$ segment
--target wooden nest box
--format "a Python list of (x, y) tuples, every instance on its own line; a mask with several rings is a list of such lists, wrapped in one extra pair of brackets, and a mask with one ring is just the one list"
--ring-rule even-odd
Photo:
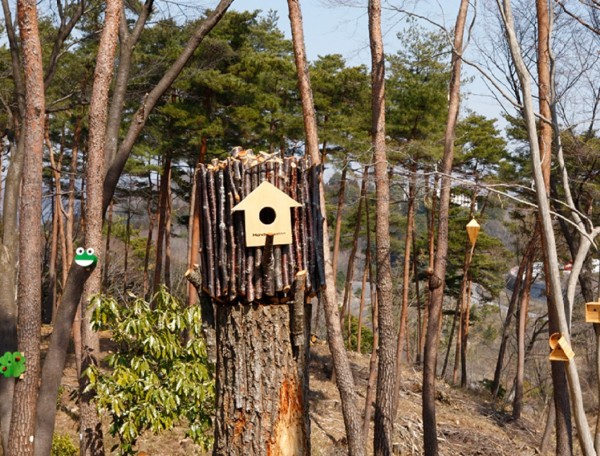
[(600, 323), (600, 301), (598, 302), (590, 302), (586, 304), (585, 314), (586, 322), (591, 323)]
[(325, 284), (323, 254), (323, 217), (321, 213), (319, 187), (320, 167), (310, 166), (306, 159), (293, 157), (283, 158), (262, 153), (257, 159), (253, 154), (245, 153), (222, 161), (215, 160), (209, 165), (200, 165), (196, 174), (198, 199), (201, 210), (201, 272), (203, 292), (220, 303), (284, 303), (292, 298), (294, 278), (299, 271), (306, 271), (306, 292), (309, 296), (317, 293)]
[(568, 361), (574, 357), (574, 353), (572, 349), (566, 339), (562, 334), (558, 333), (554, 333), (550, 336), (549, 343), (551, 350), (552, 350), (548, 358), (552, 361)]

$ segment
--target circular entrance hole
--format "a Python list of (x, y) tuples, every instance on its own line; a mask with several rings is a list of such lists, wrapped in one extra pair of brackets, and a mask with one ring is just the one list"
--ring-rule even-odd
[(275, 220), (276, 216), (275, 210), (273, 208), (269, 207), (264, 207), (259, 213), (259, 218), (262, 223), (266, 225), (272, 224)]

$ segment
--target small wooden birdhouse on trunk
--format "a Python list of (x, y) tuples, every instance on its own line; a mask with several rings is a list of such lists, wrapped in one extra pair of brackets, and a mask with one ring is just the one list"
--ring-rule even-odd
[(319, 188), (320, 168), (312, 166), (303, 158), (281, 158), (262, 153), (258, 156), (236, 148), (235, 154), (223, 161), (214, 161), (209, 165), (200, 165), (196, 173), (196, 197), (199, 202), (201, 229), (201, 268), (189, 270), (186, 275), (199, 292), (210, 360), (216, 360), (216, 384), (217, 410), (215, 422), (215, 454), (244, 455), (285, 454), (310, 455), (310, 427), (306, 367), (311, 315), (310, 297), (322, 290), (325, 284), (323, 253), (323, 217), (321, 213)]
[(301, 207), (302, 205), (265, 180), (243, 200), (232, 209), (232, 211), (244, 211), (246, 247), (253, 247), (264, 246), (268, 235), (273, 235), (273, 245), (292, 244), (292, 226), (290, 209), (294, 207)]

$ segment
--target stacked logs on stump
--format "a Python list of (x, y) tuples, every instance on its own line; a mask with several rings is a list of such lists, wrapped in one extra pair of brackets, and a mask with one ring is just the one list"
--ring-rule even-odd
[[(202, 226), (201, 269), (203, 291), (218, 303), (283, 303), (293, 300), (293, 286), (296, 274), (301, 271), (306, 270), (306, 296), (314, 296), (325, 284), (322, 240), (323, 236), (319, 194), (319, 167), (309, 165), (305, 158), (267, 156), (247, 154), (241, 159), (231, 157), (222, 161), (214, 160), (208, 165), (201, 165), (196, 173), (198, 197), (200, 201)], [(265, 247), (246, 247), (243, 212), (231, 210), (264, 181), (270, 183), (303, 206), (291, 208), (292, 240), (291, 245), (272, 245), (272, 236), (266, 236)]]
[[(310, 455), (310, 422), (308, 410), (308, 374), (306, 363), (308, 353), (311, 309), (305, 298), (315, 295), (325, 286), (323, 255), (323, 220), (320, 208), (319, 178), (320, 169), (309, 164), (304, 158), (281, 158), (260, 153), (258, 157), (246, 152), (236, 151), (235, 156), (200, 167), (196, 172), (197, 195), (201, 210), (201, 269), (196, 266), (186, 272), (186, 278), (197, 288), (202, 308), (203, 327), (210, 359), (216, 364), (216, 406), (214, 455), (255, 456), (269, 454)], [(288, 196), (301, 206), (290, 201), (291, 226), (287, 224), (287, 211), (285, 215), (286, 235), (291, 234), (291, 241), (277, 238), (280, 233), (259, 233), (266, 243), (258, 247), (246, 247), (247, 211), (263, 211), (250, 200), (250, 209), (234, 208), (265, 181), (277, 188), (255, 193), (254, 198), (265, 198), (264, 207), (270, 207), (268, 200), (275, 192), (280, 201)]]

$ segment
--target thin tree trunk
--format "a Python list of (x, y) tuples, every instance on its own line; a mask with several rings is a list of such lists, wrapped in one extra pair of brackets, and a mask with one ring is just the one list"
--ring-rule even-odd
[[(112, 198), (122, 171), (136, 139), (157, 102), (181, 71), (201, 42), (223, 16), (233, 0), (220, 0), (204, 21), (201, 22), (188, 42), (184, 50), (163, 77), (144, 99), (135, 115), (135, 121), (131, 123), (127, 134), (112, 162), (104, 178), (102, 211), (106, 211), (108, 204)], [(50, 345), (45, 361), (45, 366), (49, 364), (48, 370), (44, 369), (39, 404), (46, 404), (46, 413), (42, 414), (38, 422), (45, 421), (53, 429), (54, 423), (55, 406), (69, 337), (65, 331), (57, 331), (56, 326), (50, 340)], [(81, 281), (85, 281), (86, 273), (78, 267), (71, 267), (59, 308), (59, 316), (66, 319), (65, 323), (71, 326), (75, 315), (75, 308), (81, 297), (82, 292)], [(51, 445), (52, 429), (46, 434), (46, 438), (49, 442), (47, 452), (42, 452), (37, 456), (47, 456)]]
[[(319, 177), (320, 206), (323, 217), (323, 247), (325, 267), (326, 287), (325, 291), (320, 293), (320, 298), (325, 312), (328, 334), (328, 341), (333, 360), (337, 384), (340, 394), (348, 444), (348, 451), (351, 456), (361, 456), (365, 454), (360, 417), (356, 404), (356, 395), (353, 377), (343, 340), (339, 319), (329, 241), (323, 184)], [(299, 90), (301, 96), (306, 140), (306, 150), (314, 166), (320, 165), (320, 155), (314, 106), (305, 50), (300, 6), (298, 0), (288, 0), (288, 4)]]
[[(457, 300), (456, 306), (453, 317), (452, 322), (450, 333), (448, 337), (448, 340), (446, 352), (442, 369), (440, 376), (442, 378), (446, 377), (447, 368), (450, 354), (452, 346), (454, 339), (454, 334), (456, 329), (456, 325), (460, 311), (460, 302), (461, 301)], [(456, 365), (453, 374), (453, 383), (455, 382), (454, 373), (456, 369)]]
[(523, 408), (523, 389), (525, 358), (525, 341), (528, 306), (532, 281), (532, 262), (530, 257), (527, 262), (524, 282), (520, 294), (519, 304), (517, 312), (518, 321), (517, 330), (517, 365), (515, 381), (512, 418), (516, 421), (520, 420)]
[(338, 193), (338, 200), (335, 223), (332, 265), (334, 278), (337, 283), (337, 273), (339, 253), (342, 222), (342, 213), (345, 202), (345, 190), (347, 177), (348, 163), (345, 163), (343, 167), (340, 181), (340, 185)]
[(165, 156), (165, 160), (163, 166), (163, 170), (160, 181), (159, 200), (158, 212), (157, 221), (158, 219), (156, 246), (156, 251), (153, 286), (153, 293), (157, 292), (160, 286), (162, 277), (162, 267), (164, 260), (163, 250), (165, 242), (166, 221), (167, 217), (166, 213), (168, 208), (169, 179), (171, 164), (171, 158), (169, 153)]
[[(200, 213), (201, 209), (199, 204), (200, 199), (196, 197), (197, 187), (197, 181), (198, 165), (204, 162), (204, 158), (206, 154), (206, 149), (207, 143), (206, 138), (203, 137), (201, 142), (200, 155), (195, 169), (193, 175), (192, 193), (190, 205), (190, 217), (188, 229), (189, 230), (188, 243), (188, 268), (193, 268), (195, 264), (199, 264), (200, 237), (201, 223)], [(197, 293), (193, 293), (193, 286), (188, 283), (188, 306), (193, 306), (197, 301)]]
[(150, 257), (152, 242), (153, 230), (156, 218), (156, 215), (152, 212), (151, 207), (151, 203), (149, 203), (148, 211), (149, 223), (148, 234), (145, 251), (144, 262), (144, 269), (143, 292), (144, 296), (147, 296), (149, 292), (149, 265)]
[(395, 378), (396, 373), (395, 332), (393, 317), (393, 302), (390, 254), (389, 217), (389, 179), (385, 138), (385, 62), (381, 26), (381, 0), (370, 0), (368, 5), (369, 17), (369, 37), (371, 51), (372, 115), (371, 133), (374, 152), (376, 191), (376, 259), (379, 338), (379, 356), (375, 413), (374, 454), (378, 456), (391, 455), (392, 449), (394, 410)]
[(503, 331), (492, 386), (492, 395), (497, 398), (501, 384), (501, 375), (503, 368), (504, 358), (508, 341), (510, 325), (515, 311), (522, 284), (522, 279), (525, 273), (525, 268), (530, 258), (534, 253), (537, 243), (537, 237), (534, 235), (529, 241), (525, 252), (520, 262), (511, 297), (508, 307), (507, 312), (503, 326)]
[[(509, 0), (503, 0), (501, 7), (511, 53), (519, 79), (523, 96), (523, 109), (529, 143), (531, 150), (531, 156), (534, 180), (537, 191), (536, 197), (542, 229), (543, 249), (545, 256), (546, 273), (550, 286), (549, 295), (553, 296), (555, 300), (549, 299), (549, 316), (551, 321), (555, 315), (558, 330), (570, 345), (570, 337), (559, 274), (556, 244), (552, 223), (548, 198), (545, 189), (544, 175), (542, 169), (541, 157), (531, 91), (529, 74), (523, 60), (515, 32), (511, 6)], [(575, 358), (564, 366), (552, 362), (552, 369), (566, 369), (569, 389), (581, 447), (585, 456), (595, 455), (593, 441), (585, 413), (580, 383)], [(557, 427), (560, 414), (557, 410)], [(565, 413), (568, 413), (568, 408), (564, 407)], [(555, 388), (562, 386), (554, 384)], [(553, 374), (553, 381), (557, 380)]]
[(411, 257), (411, 250), (414, 234), (413, 230), (414, 222), (416, 183), (416, 167), (413, 167), (409, 183), (408, 203), (407, 212), (407, 222), (403, 270), (402, 299), (399, 330), (398, 334), (396, 354), (396, 379), (394, 397), (394, 409), (397, 415), (399, 398), (401, 370), (401, 361), (403, 349), (403, 345), (406, 333), (406, 324), (408, 316), (409, 291), (410, 283)]
[(371, 313), (371, 317), (373, 328), (373, 343), (369, 366), (369, 375), (365, 399), (365, 405), (363, 425), (363, 434), (365, 441), (368, 441), (370, 426), (375, 395), (375, 384), (377, 376), (377, 358), (379, 346), (378, 309), (377, 298), (374, 275), (372, 270), (371, 251), (370, 225), (369, 221), (370, 217), (369, 212), (368, 197), (365, 202), (366, 215), (367, 243), (365, 265), (368, 269), (370, 289)]
[(452, 59), (452, 75), (450, 83), (448, 117), (444, 141), (444, 153), (441, 170), (443, 176), (441, 180), (440, 203), (438, 222), (437, 245), (434, 267), (429, 282), (431, 293), (429, 307), (429, 317), (426, 336), (423, 376), (423, 413), (424, 447), (426, 456), (438, 456), (437, 425), (435, 403), (436, 391), (435, 387), (438, 345), (439, 341), (439, 327), (443, 302), (444, 288), (444, 281), (446, 273), (446, 259), (448, 248), (448, 232), (450, 192), (451, 183), (448, 177), (451, 172), (454, 153), (454, 143), (455, 129), (458, 116), (460, 97), (461, 54), (463, 47), (463, 37), (469, 3), (468, 0), (461, 0), (456, 22)]
[(109, 283), (110, 252), (111, 236), (112, 232), (113, 216), (114, 202), (112, 200), (108, 210), (107, 225), (107, 232), (105, 244), (105, 255), (102, 276), (103, 277), (102, 282), (103, 283), (102, 288), (105, 293), (108, 291)]
[(171, 168), (169, 168), (166, 203), (165, 218), (165, 257), (164, 264), (165, 268), (164, 275), (164, 279), (165, 285), (168, 290), (171, 290), (171, 223), (172, 202), (171, 181)]
[(358, 206), (357, 209), (357, 218), (353, 235), (353, 241), (347, 265), (346, 278), (344, 290), (343, 301), (341, 312), (342, 322), (346, 311), (348, 316), (348, 328), (349, 326), (348, 337), (350, 338), (351, 303), (352, 297), (352, 283), (354, 276), (354, 266), (358, 245), (358, 241), (360, 236), (363, 204), (366, 196), (366, 176), (363, 176)]
[(357, 333), (357, 351), (359, 354), (362, 353), (361, 347), (362, 339), (362, 334), (363, 316), (365, 301), (366, 287), (368, 275), (368, 271), (365, 263), (363, 267), (363, 272), (361, 284), (361, 292), (359, 309)]
[[(428, 222), (428, 267), (427, 271), (429, 276), (433, 275), (435, 260), (435, 229), (436, 207), (437, 198), (436, 193), (439, 182), (439, 177), (437, 173), (435, 173), (433, 187), (430, 191), (431, 195), (431, 208), (429, 211), (427, 220)], [(424, 350), (426, 339), (429, 315), (429, 302), (431, 302), (431, 298), (432, 290), (427, 287), (427, 300), (424, 306), (423, 316), (421, 325), (420, 348), (420, 355), (424, 355)], [(425, 181), (428, 185), (429, 180)]]

